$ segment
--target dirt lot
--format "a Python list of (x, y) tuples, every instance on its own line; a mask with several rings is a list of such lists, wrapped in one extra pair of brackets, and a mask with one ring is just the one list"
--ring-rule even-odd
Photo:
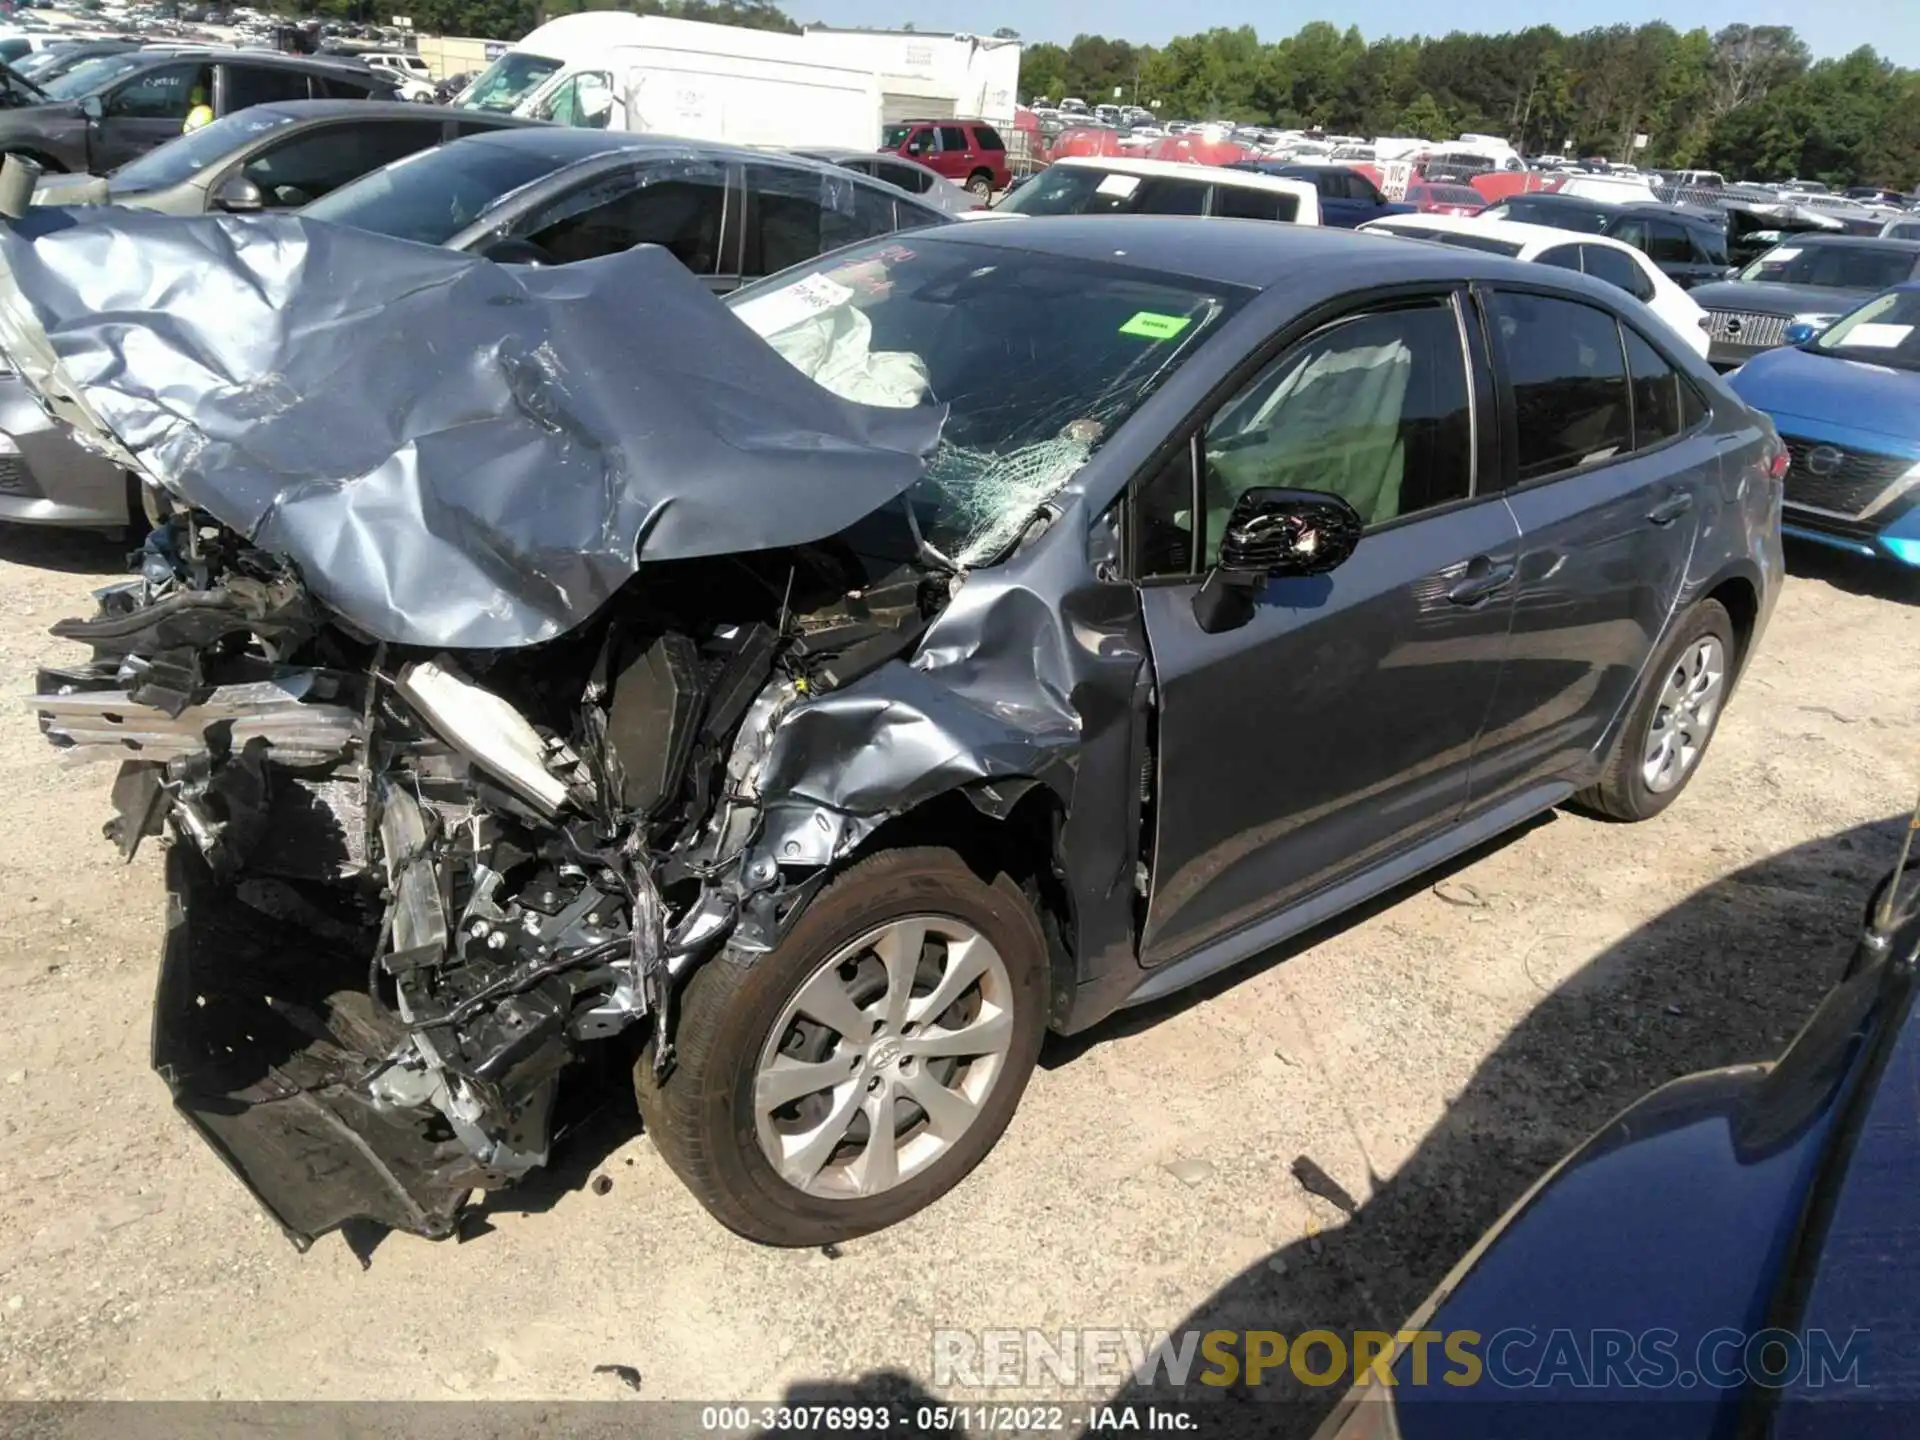
[[(1051, 1049), (1006, 1140), (961, 1190), (911, 1223), (828, 1255), (754, 1248), (711, 1223), (617, 1109), (573, 1140), (558, 1175), (495, 1200), (472, 1238), (444, 1245), (391, 1236), (363, 1264), (337, 1236), (296, 1255), (171, 1109), (145, 1057), (161, 905), (157, 853), (124, 867), (101, 837), (110, 772), (60, 768), (23, 712), (0, 726), (0, 1394), (12, 1397), (626, 1397), (621, 1381), (595, 1365), (632, 1365), (650, 1397), (778, 1397), (793, 1386), (891, 1373), (928, 1381), (934, 1326), (1332, 1326), (1397, 1322), (1530, 1178), (1623, 1103), (1679, 1072), (1777, 1052), (1831, 980), (1920, 775), (1916, 610), (1873, 574), (1800, 555), (1770, 630), (1696, 785), (1663, 819), (1632, 830), (1561, 814), (1206, 992)], [(0, 697), (28, 694), (34, 660), (59, 647), (43, 631), (117, 566), (118, 548), (90, 537), (0, 534)], [(1289, 1167), (1305, 1154), (1360, 1200), (1359, 1222), (1301, 1189)]]

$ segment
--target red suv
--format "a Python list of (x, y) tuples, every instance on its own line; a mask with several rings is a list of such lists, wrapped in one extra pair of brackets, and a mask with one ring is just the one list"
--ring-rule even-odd
[(1011, 183), (1004, 140), (992, 126), (980, 121), (941, 120), (937, 121), (905, 121), (884, 126), (881, 150), (913, 159), (973, 192), (983, 202)]

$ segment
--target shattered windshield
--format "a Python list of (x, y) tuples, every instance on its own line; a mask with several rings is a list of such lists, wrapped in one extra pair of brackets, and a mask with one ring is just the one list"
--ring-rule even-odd
[(762, 282), (729, 298), (735, 313), (801, 371), (843, 399), (891, 407), (942, 403), (950, 410), (937, 451), (908, 498), (927, 542), (961, 568), (992, 562), (1017, 539), (1033, 516), (1224, 318), (1244, 302), (1246, 291), (1120, 266), (993, 246), (916, 238), (868, 243)]

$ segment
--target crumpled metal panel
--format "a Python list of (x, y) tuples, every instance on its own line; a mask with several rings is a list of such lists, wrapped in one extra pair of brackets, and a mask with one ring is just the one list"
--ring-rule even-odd
[(760, 783), (764, 819), (750, 860), (800, 870), (837, 863), (885, 821), (945, 792), (963, 790), (991, 814), (1018, 804), (1034, 782), (1051, 792), (1063, 817), (1057, 858), (1072, 906), (1082, 979), (1136, 973), (1133, 945), (1134, 870), (1138, 857), (1144, 702), (1137, 690), (1149, 670), (1137, 599), (1131, 586), (1098, 578), (1112, 563), (1118, 532), (1106, 520), (1091, 522), (1080, 496), (1061, 500), (1051, 531), (1001, 564), (969, 573), (925, 634), (911, 663), (890, 662), (841, 690), (806, 700), (789, 711), (774, 731)]
[(651, 246), (559, 268), (520, 268), (291, 216), (175, 218), (120, 209), (40, 207), (0, 231), (0, 349), (82, 441), (139, 469), (267, 549), (295, 560), (314, 594), (366, 633), (395, 643), (466, 648), (512, 647), (546, 640), (589, 618), (643, 560), (690, 558), (779, 547), (832, 535), (894, 498), (919, 478), (945, 419), (941, 408), (885, 409), (843, 401), (808, 380), (749, 331), (667, 252)]

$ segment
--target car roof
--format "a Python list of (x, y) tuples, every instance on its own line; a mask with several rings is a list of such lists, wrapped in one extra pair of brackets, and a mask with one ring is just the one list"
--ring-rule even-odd
[[(857, 182), (870, 179), (818, 158), (820, 151), (795, 151), (778, 148), (761, 149), (652, 133), (604, 131), (545, 123), (519, 126), (509, 126), (449, 142), (461, 146), (502, 146), (551, 158), (559, 168), (604, 155), (692, 156), (749, 163), (773, 163), (842, 176)], [(456, 119), (475, 112), (454, 108), (431, 107), (430, 113)], [(885, 152), (854, 152), (883, 157)]]
[(1549, 209), (1557, 207), (1578, 207), (1584, 210), (1610, 211), (1628, 209), (1628, 205), (1617, 201), (1581, 195), (1562, 194), (1557, 192), (1532, 191), (1518, 193), (1503, 197), (1499, 203), (1521, 201), (1545, 205)]
[(213, 57), (222, 60), (242, 60), (256, 66), (349, 75), (385, 83), (371, 73), (371, 68), (343, 57), (292, 56), (270, 51), (243, 50), (231, 47), (182, 44), (163, 50), (152, 50), (150, 61), (144, 60), (124, 73), (131, 75), (143, 68), (171, 65), (185, 58)]
[(1809, 246), (1854, 246), (1883, 250), (1896, 250), (1920, 255), (1920, 239), (1912, 240), (1894, 237), (1841, 235), (1819, 232), (1796, 232), (1784, 238), (1781, 243), (1803, 248)]
[[(285, 115), (296, 120), (316, 120), (328, 118), (372, 117), (379, 118), (397, 116), (404, 119), (435, 119), (443, 121), (454, 118), (445, 108), (402, 104), (390, 100), (341, 98), (273, 101), (246, 108)], [(477, 112), (473, 115), (461, 114), (462, 123), (472, 123), (473, 119), (486, 126), (549, 128), (559, 129), (548, 122), (530, 120), (507, 115)]]
[(1088, 262), (1112, 262), (1213, 283), (1265, 290), (1308, 273), (1329, 289), (1361, 288), (1399, 280), (1472, 279), (1511, 275), (1514, 262), (1492, 255), (1400, 243), (1392, 236), (1370, 236), (1334, 227), (1300, 226), (1270, 221), (1168, 216), (1028, 216), (1022, 224), (956, 224), (926, 235), (939, 241), (1020, 250)]
[(801, 145), (792, 147), (778, 146), (764, 147), (769, 153), (783, 153), (835, 163), (853, 159), (888, 161), (898, 164), (916, 164), (917, 162), (887, 150), (871, 150), (848, 146)]
[(1724, 212), (1659, 201), (1628, 201), (1618, 207), (1638, 215), (1652, 215), (1675, 220), (1682, 223), (1711, 227), (1724, 219)]
[(1520, 245), (1523, 251), (1518, 258), (1528, 258), (1528, 251), (1565, 244), (1592, 244), (1637, 255), (1635, 247), (1608, 236), (1522, 222), (1467, 216), (1426, 215), (1389, 215), (1367, 223), (1364, 229), (1412, 237), (1420, 230), (1436, 233), (1479, 235)]
[(1195, 179), (1207, 183), (1224, 184), (1247, 189), (1261, 189), (1293, 194), (1312, 192), (1312, 187), (1298, 178), (1268, 174), (1263, 171), (1196, 164), (1192, 162), (1139, 159), (1123, 156), (1072, 156), (1053, 161), (1051, 167), (1085, 168), (1132, 175)]

